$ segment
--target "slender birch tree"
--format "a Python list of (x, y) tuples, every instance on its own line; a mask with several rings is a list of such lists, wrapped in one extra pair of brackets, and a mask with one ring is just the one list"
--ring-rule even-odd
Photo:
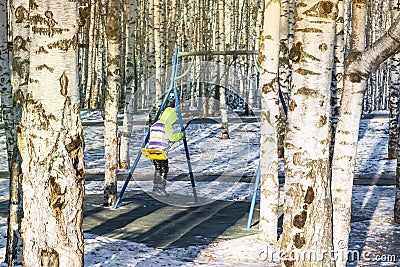
[[(284, 0), (286, 1), (282, 1), (281, 14), (280, 21), (281, 19), (280, 28), (280, 44), (279, 67), (279, 88), (278, 88), (281, 92), (286, 105), (287, 106), (289, 102), (290, 88), (291, 64), (289, 57), (289, 51), (291, 44), (289, 41), (289, 37), (293, 35), (293, 33), (289, 33), (289, 22), (291, 18), (290, 15), (292, 14), (290, 9), (291, 5), (289, 0)], [(281, 109), (278, 125), (277, 131), (278, 135), (278, 157), (283, 159), (284, 151), (284, 136), (286, 125), (286, 115), (283, 109)]]
[(338, 0), (338, 16), (336, 22), (336, 40), (334, 50), (335, 56), (333, 72), (332, 85), (332, 109), (331, 113), (332, 129), (333, 135), (335, 132), (336, 126), (339, 114), (341, 97), (343, 89), (343, 84), (344, 70), (345, 64), (344, 59), (345, 59), (344, 55), (346, 50), (344, 29), (345, 15), (345, 7), (344, 0)]
[(264, 240), (275, 244), (277, 240), (278, 214), (279, 185), (278, 176), (278, 150), (277, 130), (280, 113), (279, 109), (278, 80), (280, 29), (280, 20), (281, 4), (279, 0), (266, 0), (264, 10), (264, 21), (261, 33), (260, 40), (259, 62), (260, 70), (261, 113), (260, 116), (261, 124), (260, 147), (260, 173), (261, 183), (260, 206), (260, 237)]
[[(398, 111), (396, 123), (397, 131), (397, 154), (396, 177), (395, 197), (394, 212), (394, 222), (400, 225), (400, 155), (399, 157), (400, 147), (399, 149), (400, 144), (399, 127), (398, 121), (400, 114), (399, 109), (400, 109), (399, 105), (400, 97), (398, 92), (396, 93), (393, 92), (395, 88), (393, 88), (391, 83), (391, 94), (394, 94), (394, 103), (397, 97), (397, 109), (394, 111)], [(399, 70), (393, 70), (393, 66), (400, 68), (400, 56), (397, 54), (392, 57), (393, 58), (392, 65), (392, 80), (394, 75), (400, 80), (400, 75)], [(398, 18), (400, 11), (400, 3), (393, 8), (392, 14), (394, 18)], [(399, 87), (398, 80), (394, 82), (397, 84), (397, 90)], [(389, 101), (392, 101), (391, 96)], [(395, 116), (390, 116), (393, 117)], [(390, 158), (390, 153), (389, 156)]]
[[(224, 56), (218, 56), (217, 66), (218, 70), (217, 69), (218, 81), (217, 86), (219, 86), (219, 107), (221, 114), (221, 118), (222, 128), (221, 126), (222, 134), (221, 138), (225, 139), (229, 139), (229, 131), (228, 122), (227, 107), (225, 99), (226, 94), (225, 93), (226, 83), (226, 79), (223, 78), (226, 77), (226, 65), (224, 61)], [(217, 44), (218, 50), (222, 51), (225, 50), (225, 29), (224, 18), (225, 20), (224, 13), (225, 5), (224, 0), (218, 0), (218, 30), (216, 38), (217, 38), (216, 42)]]
[(89, 24), (88, 22), (90, 14), (89, 0), (78, 0), (78, 24), (79, 28), (78, 47), (78, 62), (79, 78), (80, 96), (81, 108), (88, 108), (88, 103), (85, 98), (88, 93), (87, 86), (86, 88), (88, 77), (89, 77), (88, 73), (89, 63)]
[(89, 26), (88, 49), (88, 68), (85, 87), (86, 89), (86, 93), (85, 97), (84, 106), (89, 108), (93, 108), (91, 104), (92, 102), (92, 88), (94, 87), (95, 73), (95, 57), (96, 43), (97, 45), (96, 38), (96, 32), (97, 32), (95, 23), (98, 15), (98, 1), (94, 0), (89, 0), (90, 8)]
[[(399, 92), (400, 88), (400, 54), (397, 53), (391, 57), (390, 66), (390, 78), (389, 101), (389, 130), (388, 153), (388, 158), (397, 158), (398, 154), (397, 149), (398, 149), (399, 129), (398, 120), (399, 118), (400, 108), (399, 104), (400, 98)], [(400, 13), (400, 7), (394, 6), (391, 12), (392, 18), (397, 18)]]
[(107, 0), (106, 9), (106, 20), (105, 31), (107, 43), (107, 66), (106, 87), (104, 111), (104, 135), (105, 157), (104, 197), (104, 206), (111, 206), (115, 204), (117, 193), (117, 174), (118, 164), (117, 157), (118, 149), (117, 140), (117, 126), (118, 104), (118, 95), (120, 90), (121, 78), (120, 68), (122, 59), (120, 54), (121, 48), (121, 20), (120, 16), (122, 7), (120, 0)]
[(283, 0), (282, 3), (280, 30), (281, 35), (280, 46), (280, 53), (279, 76), (279, 87), (287, 101), (290, 89), (289, 87), (291, 66), (290, 61), (288, 56), (289, 54), (289, 50), (291, 45), (289, 42), (289, 24), (290, 16), (289, 18), (290, 12), (290, 0)]
[[(21, 101), (28, 88), (29, 66), (29, 53), (30, 49), (29, 34), (29, 0), (12, 0), (10, 9), (12, 13), (13, 39), (12, 78), (13, 102), (14, 128), (18, 125), (21, 119), (22, 113)], [(6, 260), (9, 265), (12, 265), (16, 258), (16, 250), (19, 239), (19, 234), (22, 212), (22, 191), (19, 181), (22, 176), (21, 164), (22, 160), (19, 151), (16, 140), (16, 135), (14, 134), (15, 141), (13, 149), (13, 155), (11, 160), (10, 175), (10, 201), (7, 239)]]
[[(136, 85), (137, 81), (135, 53), (135, 32), (137, 23), (136, 19), (137, 9), (137, 1), (136, 0), (130, 1), (129, 6), (128, 19), (126, 28), (127, 35), (125, 64), (126, 66), (125, 84), (126, 88), (125, 92), (126, 92), (124, 108), (124, 114), (123, 125), (121, 131), (121, 140), (119, 158), (119, 166), (124, 169), (128, 169), (130, 164), (129, 155), (129, 145), (130, 135), (132, 130), (134, 107), (135, 109), (134, 101), (137, 96), (134, 92), (138, 89)], [(131, 89), (134, 87), (134, 90)]]
[[(180, 20), (177, 20), (177, 14), (179, 11), (178, 5), (177, 4), (177, 0), (172, 0), (168, 1), (165, 1), (166, 3), (167, 8), (170, 8), (170, 15), (167, 17), (168, 19), (167, 23), (169, 24), (169, 30), (166, 31), (166, 37), (167, 35), (166, 43), (167, 47), (166, 52), (166, 59), (168, 63), (171, 59), (172, 59), (175, 46), (177, 46), (178, 45), (177, 40), (177, 24), (180, 23)], [(186, 5), (189, 3), (183, 3)]]
[[(337, 1), (296, 1), (296, 27), (293, 45), (289, 54), (293, 63), (292, 70), (292, 81), (290, 109), (287, 126), (285, 149), (285, 187), (286, 197), (284, 209), (283, 228), (281, 239), (281, 255), (285, 255), (281, 260), (281, 266), (333, 266), (330, 256), (326, 251), (332, 251), (332, 244), (331, 197), (329, 188), (330, 174), (330, 165), (329, 150), (331, 133), (329, 120), (330, 110), (330, 90), (333, 61), (333, 51), (335, 35), (335, 23), (337, 15)], [(318, 257), (318, 261), (311, 257), (304, 257), (307, 251), (311, 251)]]
[[(400, 158), (399, 154), (397, 158), (396, 173), (396, 178), (395, 195), (394, 214), (394, 222), (398, 224), (400, 224)], [(400, 145), (400, 141), (399, 139), (398, 145), (399, 147)], [(398, 152), (398, 154), (400, 150), (398, 146)]]
[(21, 227), (21, 233), (23, 241), (23, 266), (83, 266), (84, 248), (82, 226), (82, 208), (84, 189), (83, 132), (79, 112), (79, 95), (77, 67), (77, 20), (76, 3), (68, 1), (43, 1), (31, 3), (29, 12), (30, 24), (30, 59), (28, 92), (20, 96), (23, 108), (22, 120), (17, 130), (19, 147), (23, 160), (22, 167), (23, 177), (22, 182), (24, 215)]
[(362, 113), (363, 99), (369, 75), (374, 70), (385, 60), (397, 52), (400, 47), (400, 22), (398, 17), (386, 34), (380, 38), (369, 48), (364, 51), (365, 45), (364, 30), (366, 10), (366, 3), (362, 1), (353, 3), (353, 16), (352, 31), (350, 39), (350, 50), (347, 60), (344, 81), (344, 88), (342, 97), (341, 110), (336, 132), (334, 153), (332, 164), (332, 179), (333, 225), (334, 251), (338, 253), (338, 259), (336, 266), (345, 266), (347, 257), (347, 246), (343, 247), (343, 244), (348, 244), (350, 228), (352, 189), (357, 148), (359, 124)]
[(8, 9), (7, 0), (1, 0), (0, 3), (0, 86), (2, 119), (4, 123), (4, 127), (6, 136), (6, 143), (8, 166), (11, 166), (12, 153), (15, 141), (13, 130), (14, 130), (13, 102), (10, 81), (9, 55), (8, 50)]
[(4, 0), (0, 2), (0, 92), (2, 119), (4, 123), (4, 127), (6, 138), (6, 144), (8, 168), (10, 176), (10, 182), (9, 193), (10, 191), (8, 226), (7, 238), (6, 261), (12, 267), (16, 254), (16, 244), (18, 240), (17, 232), (19, 228), (18, 219), (18, 211), (19, 207), (18, 204), (19, 200), (18, 191), (18, 182), (17, 178), (14, 174), (13, 169), (14, 162), (13, 157), (13, 153), (16, 142), (15, 134), (14, 115), (14, 109), (12, 93), (10, 82), (9, 54), (8, 51), (8, 4), (7, 6), (8, 1)]
[(96, 9), (94, 26), (95, 28), (95, 33), (94, 37), (95, 39), (92, 45), (94, 45), (93, 51), (92, 72), (92, 79), (90, 98), (90, 107), (94, 109), (104, 108), (104, 94), (106, 83), (105, 79), (107, 66), (107, 46), (105, 30), (105, 25), (104, 20), (106, 16), (106, 1), (95, 1)]
[[(363, 91), (365, 87), (369, 73), (363, 79), (361, 76), (357, 82), (352, 82), (349, 78), (348, 73), (350, 66), (345, 69), (344, 91), (342, 97), (342, 105), (336, 132), (334, 151), (332, 166), (332, 190), (333, 212), (333, 240), (334, 250), (339, 256), (336, 262), (337, 267), (346, 265), (347, 259), (347, 247), (343, 247), (343, 244), (347, 244), (348, 240), (348, 234), (350, 230), (350, 221), (353, 179), (350, 184), (347, 180), (354, 178), (354, 171), (355, 161), (348, 158), (350, 164), (340, 165), (342, 160), (337, 157), (345, 155), (348, 157), (355, 156), (357, 146), (359, 122), (362, 112), (359, 107), (360, 101), (363, 101)], [(366, 1), (353, 2), (352, 27), (350, 39), (350, 50), (349, 57), (353, 55), (356, 61), (360, 53), (365, 49), (366, 43), (365, 21), (367, 12), (367, 5)], [(351, 152), (347, 152), (341, 151), (343, 142), (347, 143)], [(358, 109), (358, 112), (346, 112), (349, 108)], [(351, 128), (343, 129), (345, 125), (352, 124)], [(357, 90), (349, 93), (350, 86)], [(350, 121), (342, 121), (346, 116)], [(357, 135), (353, 132), (357, 131)], [(348, 64), (350, 59), (347, 59)], [(342, 177), (340, 175), (347, 175)]]
[[(148, 11), (146, 19), (147, 26), (146, 37), (147, 41), (146, 48), (147, 61), (146, 68), (144, 72), (144, 83), (145, 89), (144, 87), (143, 102), (147, 105), (153, 105), (149, 103), (155, 101), (149, 101), (148, 96), (150, 96), (150, 90), (154, 87), (156, 88), (156, 92), (161, 89), (157, 89), (157, 81), (155, 81), (155, 84), (149, 84), (150, 78), (157, 77), (155, 74), (156, 66), (157, 64), (155, 59), (156, 57), (156, 44), (155, 29), (156, 31), (155, 22), (155, 0), (151, 0), (146, 3), (148, 7), (147, 9)], [(161, 90), (159, 94), (161, 95)], [(156, 95), (157, 97), (157, 92)]]
[(155, 60), (155, 93), (156, 101), (160, 101), (162, 97), (162, 87), (161, 83), (162, 83), (161, 77), (162, 65), (162, 47), (163, 43), (161, 39), (162, 34), (161, 15), (161, 0), (153, 0), (154, 2), (154, 11), (153, 15), (154, 21), (154, 38)]
[[(400, 156), (398, 155), (397, 159), (396, 172), (396, 178), (395, 195), (394, 214), (394, 222), (398, 224), (400, 224)], [(400, 149), (400, 139), (398, 142), (398, 146), (399, 146), (397, 151), (399, 154)]]

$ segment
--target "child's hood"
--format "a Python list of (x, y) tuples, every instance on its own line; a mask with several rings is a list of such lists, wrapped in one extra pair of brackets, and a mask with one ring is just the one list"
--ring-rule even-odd
[(174, 108), (168, 107), (167, 107), (162, 114), (159, 120), (160, 122), (164, 122), (164, 123), (172, 125), (178, 118), (177, 114)]

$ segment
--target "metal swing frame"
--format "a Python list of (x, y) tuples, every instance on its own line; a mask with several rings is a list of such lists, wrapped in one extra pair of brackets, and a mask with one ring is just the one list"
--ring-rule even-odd
[[(153, 122), (157, 121), (168, 100), (173, 91), (181, 130), (184, 133), (183, 140), (188, 167), (189, 175), (193, 193), (194, 201), (198, 203), (198, 200), (192, 168), (189, 151), (186, 138), (185, 127), (183, 124), (182, 114), (180, 108), (180, 104), (178, 92), (176, 87), (176, 83), (178, 66), (178, 59), (181, 57), (195, 56), (236, 55), (255, 55), (259, 52), (255, 50), (245, 50), (223, 51), (201, 51), (181, 52), (175, 47), (173, 61), (173, 69), (171, 75), (170, 86), (155, 117)], [(250, 206), (248, 220), (246, 228), (250, 229), (254, 212), (257, 193), (259, 188), (260, 180), (260, 165), (258, 165), (251, 204)], [(134, 162), (129, 171), (128, 175), (113, 208), (117, 208), (122, 199), (124, 193), (142, 155), (141, 149), (139, 149), (139, 152)], [(278, 91), (280, 100), (282, 104), (286, 117), (288, 109), (281, 91), (280, 88)], [(149, 139), (150, 132), (149, 130), (141, 147), (141, 148), (145, 147)]]
[[(180, 103), (179, 96), (176, 86), (176, 78), (178, 67), (178, 49), (175, 49), (174, 53), (173, 62), (173, 67), (170, 80), (170, 85), (168, 90), (164, 97), (160, 107), (158, 110), (153, 122), (157, 121), (165, 107), (171, 93), (174, 93), (174, 98), (175, 100), (177, 113), (179, 120), (181, 131), (183, 134), (183, 138), (182, 138), (185, 150), (185, 153), (188, 166), (188, 171), (192, 188), (194, 200), (196, 203), (198, 200), (192, 168), (191, 163), (189, 151), (187, 143), (185, 131), (185, 127), (183, 123), (182, 115), (180, 107)], [(117, 208), (121, 201), (128, 184), (131, 179), (136, 168), (139, 162), (142, 155), (141, 149), (140, 148), (135, 160), (130, 169), (124, 184), (115, 203), (114, 208)], [(150, 130), (149, 130), (142, 144), (141, 148), (144, 148), (149, 140), (150, 134)]]

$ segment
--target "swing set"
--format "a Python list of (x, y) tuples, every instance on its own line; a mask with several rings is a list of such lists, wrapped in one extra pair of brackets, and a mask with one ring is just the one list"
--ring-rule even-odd
[[(185, 131), (187, 127), (192, 121), (190, 121), (184, 126), (183, 122), (179, 96), (176, 84), (178, 68), (179, 58), (193, 56), (208, 56), (225, 55), (223, 56), (231, 55), (235, 56), (242, 55), (255, 55), (259, 52), (252, 50), (216, 51), (203, 51), (179, 52), (176, 47), (174, 51), (172, 70), (169, 87), (153, 120), (152, 123), (155, 123), (159, 118), (162, 112), (166, 106), (171, 94), (173, 94), (176, 106), (176, 109), (179, 120), (180, 128), (183, 135), (182, 141), (183, 141), (186, 158), (188, 169), (188, 173), (191, 185), (194, 202), (197, 203), (198, 199), (189, 151)], [(168, 159), (164, 151), (160, 149), (150, 149), (146, 148), (150, 135), (150, 130), (149, 130), (144, 140), (133, 164), (132, 165), (114, 206), (114, 208), (117, 208), (121, 201), (129, 182), (130, 181), (142, 155), (147, 158), (154, 159)], [(256, 177), (252, 199), (250, 207), (248, 220), (246, 229), (250, 229), (255, 206), (256, 198), (260, 181), (260, 166), (258, 165), (257, 173)], [(287, 107), (282, 94), (279, 89), (279, 97), (286, 115), (287, 115)]]

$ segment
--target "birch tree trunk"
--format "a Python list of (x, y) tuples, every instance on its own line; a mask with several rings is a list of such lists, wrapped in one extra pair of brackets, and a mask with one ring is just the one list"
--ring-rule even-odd
[[(399, 93), (400, 87), (400, 56), (398, 53), (391, 57), (390, 74), (389, 109), (389, 129), (388, 152), (388, 158), (392, 159), (397, 158), (398, 154), (397, 149), (398, 149), (399, 129), (398, 121), (399, 117), (400, 109), (399, 105), (400, 97)], [(393, 18), (397, 18), (400, 13), (400, 8), (393, 8), (391, 12)]]
[(90, 15), (89, 5), (88, 0), (79, 0), (78, 3), (78, 24), (79, 28), (78, 47), (78, 62), (79, 76), (80, 98), (81, 108), (88, 108), (87, 103), (85, 98), (88, 93), (87, 87), (86, 86), (88, 78), (89, 54), (89, 23), (87, 23), (88, 18)]
[[(168, 16), (169, 29), (170, 30), (166, 31), (167, 35), (166, 43), (167, 45), (166, 54), (166, 58), (167, 62), (168, 62), (172, 59), (175, 46), (177, 46), (177, 40), (178, 40), (176, 32), (177, 16), (177, 8), (178, 8), (177, 4), (177, 0), (172, 0), (170, 1), (166, 1), (166, 5), (169, 6), (170, 4), (171, 12), (170, 16)], [(184, 3), (185, 6), (189, 3)], [(178, 23), (180, 23), (180, 20), (178, 20)]]
[[(8, 36), (7, 28), (8, 24), (8, 10), (7, 1), (2, 1), (0, 5), (0, 81), (1, 103), (2, 117), (5, 127), (7, 155), (8, 155), (8, 165), (10, 177), (9, 188), (9, 193), (10, 197), (9, 202), (9, 211), (8, 222), (7, 241), (5, 261), (8, 263), (8, 266), (13, 266), (16, 258), (16, 249), (19, 238), (19, 229), (21, 211), (20, 202), (20, 194), (18, 178), (21, 172), (20, 167), (21, 160), (19, 156), (18, 149), (16, 143), (15, 124), (19, 122), (20, 114), (20, 106), (13, 101), (12, 90), (10, 83), (10, 74), (8, 48), (7, 44)], [(14, 32), (18, 32), (20, 30), (16, 24), (15, 27)], [(16, 12), (13, 18), (15, 23), (15, 18), (18, 14)], [(18, 58), (19, 54), (15, 52), (14, 56)]]
[[(20, 123), (22, 114), (21, 102), (24, 94), (26, 94), (28, 86), (29, 68), (29, 53), (30, 49), (29, 34), (29, 0), (13, 0), (11, 5), (13, 32), (13, 50), (12, 71), (13, 89), (14, 123), (14, 127)], [(22, 161), (16, 141), (17, 138), (16, 133), (14, 136), (15, 140), (11, 167), (10, 172), (10, 201), (8, 227), (6, 261), (10, 266), (16, 258), (16, 247), (19, 241), (19, 234), (22, 211), (22, 191), (19, 181), (22, 176), (21, 163)]]
[(345, 8), (344, 0), (338, 0), (338, 16), (336, 22), (336, 40), (334, 48), (334, 54), (335, 58), (334, 63), (332, 85), (332, 106), (331, 117), (332, 125), (333, 141), (336, 128), (338, 118), (339, 114), (341, 97), (343, 91), (343, 87), (344, 67), (345, 67), (344, 56), (346, 47), (345, 44), (344, 24)]
[(278, 178), (278, 150), (277, 130), (280, 113), (279, 109), (278, 82), (279, 53), (280, 37), (280, 12), (281, 6), (279, 0), (265, 0), (264, 21), (261, 33), (260, 40), (259, 62), (260, 68), (261, 115), (260, 116), (261, 124), (260, 147), (260, 173), (261, 183), (260, 206), (260, 237), (264, 240), (276, 244), (277, 240), (278, 216), (279, 183)]
[(126, 32), (128, 33), (127, 39), (127, 43), (125, 63), (126, 67), (126, 74), (125, 78), (126, 92), (124, 108), (124, 114), (123, 125), (121, 131), (121, 141), (119, 155), (119, 164), (120, 168), (124, 169), (128, 169), (130, 165), (129, 154), (129, 145), (130, 137), (132, 129), (132, 124), (134, 109), (134, 99), (136, 96), (134, 93), (137, 89), (136, 85), (133, 91), (132, 87), (136, 82), (137, 77), (135, 77), (136, 69), (135, 58), (135, 49), (134, 45), (135, 41), (135, 32), (137, 23), (136, 22), (137, 4), (136, 0), (133, 1), (130, 1), (129, 8), (129, 12)]
[(126, 63), (127, 35), (127, 18), (129, 10), (129, 6), (127, 9), (127, 4), (128, 4), (126, 0), (120, 0), (120, 6), (121, 4), (120, 11), (121, 11), (120, 18), (120, 32), (121, 30), (120, 37), (121, 35), (120, 44), (120, 52), (119, 52), (121, 60), (120, 61), (120, 67), (118, 71), (120, 72), (120, 85), (118, 101), (118, 108), (121, 107), (125, 107), (126, 93), (126, 83), (125, 85), (126, 80), (125, 78), (126, 74), (126, 70), (125, 68), (126, 66), (125, 61)]
[(67, 1), (44, 1), (30, 6), (30, 35), (31, 45), (28, 92), (21, 95), (19, 99), (23, 104), (23, 113), (21, 123), (17, 130), (19, 147), (23, 160), (22, 167), (23, 177), (22, 181), (24, 213), (21, 228), (23, 243), (23, 266), (83, 266), (84, 247), (82, 227), (82, 208), (84, 189), (83, 132), (79, 114), (79, 101), (78, 78), (76, 68), (70, 66), (77, 66), (77, 36), (78, 32), (76, 3)]
[(4, 127), (6, 138), (7, 159), (9, 168), (11, 167), (11, 162), (14, 144), (15, 143), (14, 132), (13, 134), (14, 129), (13, 102), (10, 81), (9, 55), (8, 50), (8, 23), (7, 19), (8, 15), (8, 9), (7, 0), (1, 0), (0, 3), (0, 83), (1, 105), (2, 119), (4, 123)]
[[(326, 2), (312, 1), (296, 1), (296, 28), (293, 45), (290, 52), (290, 58), (293, 62), (292, 76), (291, 100), (287, 128), (285, 149), (285, 177), (286, 181), (285, 186), (286, 197), (284, 211), (283, 232), (281, 238), (281, 254), (286, 256), (281, 258), (281, 266), (334, 266), (328, 251), (332, 251), (332, 244), (331, 197), (329, 188), (330, 174), (329, 148), (331, 137), (329, 117), (330, 113), (330, 90), (333, 60), (333, 50), (335, 35), (335, 22), (337, 14), (337, 1)], [(308, 251), (313, 251), (313, 255), (307, 255)]]
[[(291, 67), (291, 63), (289, 59), (289, 50), (291, 45), (289, 42), (289, 37), (294, 34), (291, 32), (289, 35), (289, 26), (290, 14), (292, 14), (290, 8), (290, 0), (282, 1), (281, 14), (280, 21), (281, 19), (280, 28), (280, 44), (279, 67), (279, 89), (283, 96), (286, 106), (289, 104), (290, 87)], [(277, 130), (278, 136), (278, 157), (283, 159), (284, 155), (284, 140), (286, 125), (286, 115), (283, 109), (281, 109), (280, 116), (278, 122), (278, 126)]]
[(89, 108), (94, 108), (91, 106), (92, 98), (91, 94), (93, 93), (92, 87), (94, 86), (95, 76), (95, 64), (96, 60), (95, 60), (97, 39), (96, 21), (97, 16), (98, 12), (97, 5), (98, 7), (98, 1), (94, 0), (89, 0), (90, 4), (90, 12), (89, 27), (88, 50), (88, 68), (86, 80), (86, 92), (84, 106), (87, 106)]
[[(155, 48), (156, 44), (155, 29), (156, 29), (155, 24), (155, 7), (154, 5), (156, 0), (149, 0), (148, 3), (147, 26), (147, 68), (145, 72), (145, 81), (152, 81), (155, 74), (156, 66), (156, 53)], [(158, 89), (161, 96), (161, 90), (157, 88), (157, 81), (155, 81), (155, 84), (151, 84), (148, 82), (145, 83), (146, 89), (145, 87), (145, 92), (143, 96), (143, 101), (145, 104), (145, 106), (150, 106), (155, 103), (150, 104), (152, 97), (151, 93), (155, 87), (156, 93)], [(150, 96), (148, 100), (146, 96)]]
[(117, 171), (118, 167), (117, 154), (117, 126), (118, 104), (118, 96), (120, 89), (121, 72), (120, 69), (122, 59), (120, 54), (121, 48), (121, 20), (120, 16), (122, 6), (120, 0), (107, 0), (106, 25), (105, 29), (107, 44), (107, 67), (106, 86), (104, 110), (104, 135), (105, 157), (104, 197), (104, 206), (111, 206), (115, 204), (117, 193)]
[(290, 91), (289, 86), (290, 79), (291, 73), (291, 64), (288, 56), (290, 47), (289, 39), (289, 26), (290, 4), (289, 0), (283, 0), (282, 3), (282, 8), (280, 20), (281, 20), (280, 27), (281, 38), (280, 43), (280, 53), (279, 76), (279, 88), (284, 95), (286, 99), (284, 100), (288, 100), (288, 96)]
[[(396, 177), (395, 197), (394, 212), (394, 222), (398, 224), (400, 224), (400, 158), (399, 154), (400, 150), (399, 145), (400, 147), (400, 137), (398, 134), (397, 137), (397, 154)], [(394, 65), (395, 66), (400, 67), (400, 58), (397, 54), (392, 57), (396, 60), (392, 60), (392, 69)], [(400, 6), (396, 6), (393, 10), (392, 13), (393, 17), (398, 17), (399, 15), (400, 10)], [(397, 91), (397, 95), (394, 96), (397, 97), (397, 110), (395, 111), (399, 111), (399, 95)], [(399, 120), (399, 113), (397, 113), (397, 117), (396, 121), (397, 131), (399, 131), (398, 118)], [(398, 79), (400, 79), (400, 74), (398, 69), (395, 73)], [(399, 87), (398, 80), (394, 83), (397, 84), (397, 90)], [(391, 93), (393, 92), (392, 89), (392, 82), (391, 85)], [(392, 70), (392, 80), (394, 75)]]
[[(351, 203), (355, 161), (353, 161), (351, 157), (356, 155), (358, 136), (359, 122), (362, 111), (360, 106), (363, 100), (363, 94), (369, 73), (366, 74), (367, 78), (361, 78), (356, 82), (351, 82), (349, 75), (349, 66), (347, 66), (345, 73), (344, 88), (340, 115), (335, 136), (335, 142), (333, 159), (332, 164), (332, 185), (333, 217), (333, 239), (334, 251), (339, 254), (336, 263), (336, 267), (346, 266), (347, 258), (347, 253), (348, 235), (350, 231)], [(360, 53), (365, 49), (365, 22), (367, 7), (365, 2), (361, 1), (353, 3), (352, 29), (352, 33), (350, 37), (350, 54), (355, 56)], [(347, 144), (346, 149), (350, 151), (343, 151), (343, 142)], [(343, 159), (349, 160), (345, 164)], [(350, 126), (350, 128), (344, 129), (345, 126)], [(347, 156), (342, 159), (338, 156)], [(356, 91), (350, 92), (351, 88)], [(351, 179), (351, 183), (347, 181)]]
[[(221, 64), (224, 63), (224, 56), (219, 56), (218, 63), (217, 68), (218, 66), (218, 76), (219, 84), (218, 82), (219, 88), (219, 97), (220, 101), (219, 106), (221, 114), (221, 118), (222, 128), (221, 126), (222, 134), (222, 139), (229, 139), (229, 131), (228, 122), (227, 107), (225, 99), (226, 95), (225, 93), (226, 83), (224, 77), (226, 77), (226, 64)], [(217, 44), (218, 50), (222, 51), (225, 50), (225, 36), (224, 11), (225, 7), (224, 0), (218, 0), (218, 25)]]
[(101, 22), (105, 15), (103, 9), (103, 1), (94, 1), (95, 8), (94, 29), (94, 33), (92, 45), (93, 45), (92, 51), (93, 55), (92, 67), (92, 78), (90, 90), (90, 107), (93, 109), (97, 109), (101, 107), (103, 103), (99, 103), (99, 97), (101, 89), (101, 85), (104, 81), (103, 76), (103, 68), (104, 54), (103, 50), (106, 50), (106, 47), (104, 39), (104, 23)]
[(161, 11), (160, 0), (154, 0), (154, 37), (155, 59), (155, 90), (157, 104), (161, 104), (157, 102), (162, 98), (161, 74), (162, 66), (162, 44), (163, 44), (161, 40), (162, 33), (161, 32), (161, 23), (160, 19), (161, 15)]
[[(396, 180), (395, 195), (394, 214), (394, 222), (398, 224), (400, 224), (400, 158), (399, 154), (397, 158), (396, 173)], [(398, 146), (400, 146), (400, 139), (398, 142)], [(397, 152), (399, 153), (400, 149), (398, 148)]]
[(353, 25), (351, 38), (350, 42), (351, 48), (347, 61), (344, 80), (344, 88), (339, 119), (336, 132), (335, 145), (332, 166), (332, 182), (333, 224), (334, 251), (338, 253), (338, 259), (336, 266), (345, 266), (347, 257), (347, 247), (350, 229), (352, 189), (354, 177), (354, 170), (357, 148), (359, 124), (362, 112), (363, 102), (363, 98), (369, 76), (372, 70), (376, 69), (380, 64), (390, 56), (397, 52), (400, 46), (400, 23), (398, 18), (385, 35), (378, 40), (368, 49), (363, 52), (365, 40), (363, 33), (366, 11), (365, 2), (356, 2), (353, 7)]

